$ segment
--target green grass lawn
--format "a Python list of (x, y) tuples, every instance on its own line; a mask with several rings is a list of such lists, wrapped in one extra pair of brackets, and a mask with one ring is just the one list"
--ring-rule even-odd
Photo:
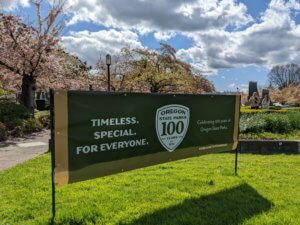
[[(266, 156), (245, 154), (240, 155), (239, 164), (239, 176), (234, 176), (234, 154), (224, 154), (207, 155), (159, 165), (124, 173), (69, 185), (57, 189), (57, 211), (56, 224), (89, 224), (156, 225), (191, 225), (195, 224), (216, 225), (258, 224), (295, 225), (300, 224), (300, 175), (300, 155), (270, 155)], [(49, 224), (51, 219), (51, 192), (50, 169), (50, 156), (47, 154), (11, 169), (0, 173), (0, 225)]]

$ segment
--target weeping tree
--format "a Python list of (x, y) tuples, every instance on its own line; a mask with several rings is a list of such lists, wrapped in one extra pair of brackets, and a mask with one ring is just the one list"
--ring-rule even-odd
[[(0, 74), (3, 85), (12, 84), (20, 80), (21, 84), (21, 96), (20, 101), (28, 110), (33, 111), (33, 103), (37, 80), (42, 77), (48, 77), (64, 70), (64, 66), (62, 66), (63, 59), (58, 57), (57, 50), (59, 39), (59, 34), (63, 28), (63, 24), (61, 18), (63, 11), (64, 1), (53, 1), (56, 3), (49, 5), (50, 9), (47, 14), (43, 17), (41, 13), (41, 0), (33, 0), (32, 3), (35, 7), (36, 17), (36, 22), (26, 24), (19, 18), (2, 13), (0, 13)], [(3, 89), (8, 89), (4, 85)]]
[[(113, 57), (112, 70), (111, 89), (117, 91), (141, 92), (164, 93), (197, 93), (212, 92), (215, 90), (213, 84), (200, 74), (196, 74), (192, 69), (191, 65), (177, 58), (175, 49), (166, 44), (161, 44), (161, 47), (155, 51), (140, 48), (132, 49), (128, 47), (123, 48), (120, 55)], [(105, 61), (100, 58), (97, 63), (96, 68), (98, 71), (98, 76), (94, 77), (98, 79), (98, 89), (105, 89), (107, 81)]]

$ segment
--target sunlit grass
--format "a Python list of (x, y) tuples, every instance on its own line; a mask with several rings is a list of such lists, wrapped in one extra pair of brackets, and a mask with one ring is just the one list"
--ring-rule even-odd
[[(300, 224), (299, 210), (300, 206), (300, 177), (300, 155), (274, 155), (268, 156), (244, 154), (240, 155), (239, 164), (239, 176), (234, 176), (234, 154), (212, 154), (159, 165), (65, 186), (57, 189), (57, 211), (56, 224), (121, 224), (140, 225), (151, 224), (155, 225), (170, 224), (180, 225), (205, 224), (283, 224)], [(8, 170), (0, 173), (0, 225), (50, 224), (51, 216), (51, 189), (50, 156), (47, 154)]]

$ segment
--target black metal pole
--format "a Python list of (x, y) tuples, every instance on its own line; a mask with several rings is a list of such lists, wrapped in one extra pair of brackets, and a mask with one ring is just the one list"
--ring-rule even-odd
[(237, 175), (238, 165), (238, 155), (239, 147), (237, 147), (235, 153), (235, 175)]
[(49, 142), (50, 146), (51, 156), (51, 162), (52, 180), (52, 216), (51, 223), (54, 224), (55, 214), (56, 214), (55, 199), (55, 154), (54, 135), (54, 94), (52, 89), (50, 89), (50, 118), (51, 138)]
[(107, 91), (110, 92), (110, 64), (107, 64), (107, 68), (108, 82), (107, 86), (108, 84), (107, 88)]
[(240, 128), (239, 123), (240, 125), (240, 117), (241, 101), (241, 95), (239, 95), (240, 100), (238, 101), (240, 102), (239, 111), (238, 127), (238, 135), (237, 133), (238, 137), (237, 136), (238, 140), (238, 145), (236, 149), (235, 156), (235, 175), (237, 175), (238, 169), (238, 155), (241, 144), (240, 146), (239, 142)]

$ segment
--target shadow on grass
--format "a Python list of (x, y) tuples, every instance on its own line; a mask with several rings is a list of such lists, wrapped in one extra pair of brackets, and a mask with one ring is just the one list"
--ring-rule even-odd
[(227, 225), (237, 225), (241, 223), (245, 220), (267, 211), (272, 207), (272, 203), (260, 195), (257, 191), (247, 184), (242, 184), (242, 185), (210, 195), (203, 196), (199, 198), (188, 199), (181, 203), (181, 204), (157, 211), (151, 214), (145, 215), (135, 221), (128, 223), (120, 223), (120, 225), (188, 225)]
[[(236, 225), (240, 224), (245, 220), (267, 211), (271, 208), (272, 203), (260, 195), (257, 191), (247, 184), (242, 184), (242, 185), (215, 193), (216, 194), (206, 195), (199, 198), (188, 199), (177, 205), (154, 212), (151, 214), (147, 214), (134, 221), (127, 223), (120, 222), (119, 225)], [(73, 216), (71, 218), (67, 216), (60, 219), (53, 224), (60, 225), (69, 224), (73, 225), (94, 224), (98, 224), (97, 221), (100, 217), (103, 217), (100, 212), (92, 211)]]

